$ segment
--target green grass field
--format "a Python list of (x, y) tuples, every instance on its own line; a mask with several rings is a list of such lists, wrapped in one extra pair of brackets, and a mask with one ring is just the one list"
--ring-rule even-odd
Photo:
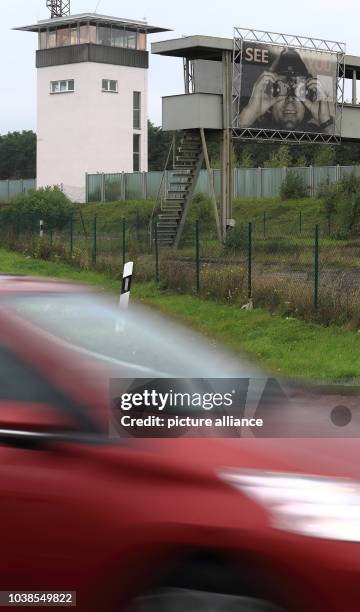
[[(326, 327), (316, 324), (311, 324), (298, 320), (272, 315), (260, 309), (250, 312), (242, 311), (236, 306), (224, 305), (208, 300), (202, 300), (192, 296), (159, 291), (154, 284), (137, 284), (135, 276), (132, 297), (197, 330), (215, 341), (228, 347), (237, 354), (245, 354), (257, 363), (278, 374), (297, 378), (331, 382), (354, 382), (360, 380), (360, 336), (341, 327), (333, 326)], [(27, 275), (48, 276), (93, 284), (105, 290), (119, 294), (119, 281), (104, 273), (78, 270), (69, 265), (33, 259), (0, 249), (0, 269), (2, 273)]]
[[(316, 223), (320, 223), (327, 232), (328, 225), (321, 200), (311, 198), (282, 201), (278, 198), (264, 198), (260, 200), (248, 198), (234, 200), (233, 211), (233, 216), (238, 224), (243, 223), (253, 222), (255, 232), (262, 236), (264, 229), (264, 212), (265, 214), (265, 230), (268, 235), (298, 235), (300, 230), (300, 211), (301, 213), (301, 224), (303, 233), (308, 233), (312, 231)], [(122, 218), (126, 218), (131, 223), (146, 224), (150, 218), (154, 205), (154, 201), (135, 200), (104, 203), (92, 203), (81, 206), (82, 216), (90, 229), (95, 213), (98, 217), (98, 231), (109, 230), (121, 227)], [(191, 208), (189, 214), (189, 223), (193, 224), (196, 218), (201, 218), (204, 231), (214, 226), (211, 207), (208, 201), (206, 208), (196, 205)], [(81, 230), (79, 218), (76, 223)], [(337, 221), (334, 216), (334, 225)]]

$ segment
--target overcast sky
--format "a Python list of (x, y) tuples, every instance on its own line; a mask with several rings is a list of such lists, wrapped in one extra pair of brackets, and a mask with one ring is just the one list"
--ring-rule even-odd
[[(150, 24), (171, 28), (173, 32), (149, 36), (150, 41), (195, 34), (214, 35), (232, 38), (233, 26), (245, 27), (311, 36), (346, 42), (348, 54), (360, 55), (360, 39), (358, 34), (360, 18), (360, 5), (358, 0), (343, 0), (339, 3), (332, 0), (305, 0), (294, 2), (287, 0), (222, 0), (218, 2), (211, 0), (160, 0), (128, 2), (113, 0), (71, 0), (71, 13), (94, 12), (98, 3), (97, 13), (135, 19), (147, 19)], [(35, 51), (37, 47), (37, 36), (33, 33), (11, 31), (12, 27), (31, 24), (49, 16), (45, 0), (0, 0), (1, 16), (1, 44), (0, 63), (2, 79), (0, 102), (0, 134), (15, 130), (36, 129), (36, 90)], [(161, 96), (183, 93), (182, 66), (179, 59), (151, 56), (150, 61), (150, 94), (149, 109), (151, 121), (161, 125)]]

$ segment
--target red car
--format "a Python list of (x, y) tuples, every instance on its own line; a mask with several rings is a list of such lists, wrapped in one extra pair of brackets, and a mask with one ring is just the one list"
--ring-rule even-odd
[(81, 611), (182, 612), (257, 612), (274, 611), (358, 612), (360, 605), (360, 490), (359, 445), (357, 440), (207, 439), (146, 440), (108, 437), (108, 389), (110, 376), (149, 377), (160, 372), (178, 376), (251, 375), (252, 370), (183, 331), (149, 313), (131, 307), (129, 317), (122, 324), (116, 306), (79, 285), (26, 278), (6, 277), (0, 278), (0, 543), (0, 591), (11, 592), (13, 606), (30, 591), (36, 608), (56, 603), (55, 599), (39, 599), (53, 593), (76, 594), (76, 606)]

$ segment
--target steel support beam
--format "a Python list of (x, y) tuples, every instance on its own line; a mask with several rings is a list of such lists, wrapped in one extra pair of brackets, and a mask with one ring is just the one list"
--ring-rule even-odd
[(194, 81), (194, 66), (192, 61), (187, 58), (184, 58), (183, 62), (184, 78), (184, 82), (185, 94), (189, 94), (194, 93), (195, 84)]
[(232, 51), (223, 51), (222, 58), (224, 88), (223, 95), (223, 123), (224, 129), (222, 130), (221, 139), (220, 155), (221, 161), (221, 221), (222, 239), (225, 240), (227, 230), (232, 214), (233, 182), (233, 159), (232, 122)]
[(357, 71), (355, 70), (353, 70), (352, 87), (352, 104), (355, 105), (357, 104)]
[(200, 131), (203, 150), (206, 167), (207, 171), (208, 179), (208, 183), (213, 203), (217, 234), (219, 240), (220, 242), (222, 238), (221, 227), (218, 209), (216, 195), (214, 185), (213, 174), (211, 168), (208, 152), (206, 141), (205, 133), (203, 128), (201, 128)]

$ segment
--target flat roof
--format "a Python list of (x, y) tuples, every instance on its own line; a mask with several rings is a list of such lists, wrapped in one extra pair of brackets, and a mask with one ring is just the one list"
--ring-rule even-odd
[(149, 33), (155, 33), (171, 31), (169, 28), (164, 28), (150, 25), (145, 21), (138, 21), (117, 17), (102, 15), (95, 13), (83, 13), (81, 14), (53, 18), (49, 18), (45, 20), (41, 20), (34, 24), (26, 26), (17, 27), (13, 28), (14, 30), (36, 32), (43, 28), (65, 25), (75, 22), (83, 22), (92, 21), (94, 22), (115, 25), (127, 26), (130, 28), (140, 28), (145, 30)]
[(185, 57), (191, 59), (209, 59), (217, 61), (221, 60), (222, 56), (222, 50), (233, 51), (233, 39), (198, 35), (179, 38), (152, 43), (151, 50), (153, 54), (157, 54), (175, 57)]
[[(192, 36), (178, 38), (162, 41), (152, 43), (151, 50), (152, 54), (192, 59), (204, 59), (216, 61), (220, 61), (224, 50), (229, 51), (233, 51), (234, 39), (199, 35)], [(360, 72), (360, 56), (345, 55), (345, 63), (347, 71), (354, 69)]]

